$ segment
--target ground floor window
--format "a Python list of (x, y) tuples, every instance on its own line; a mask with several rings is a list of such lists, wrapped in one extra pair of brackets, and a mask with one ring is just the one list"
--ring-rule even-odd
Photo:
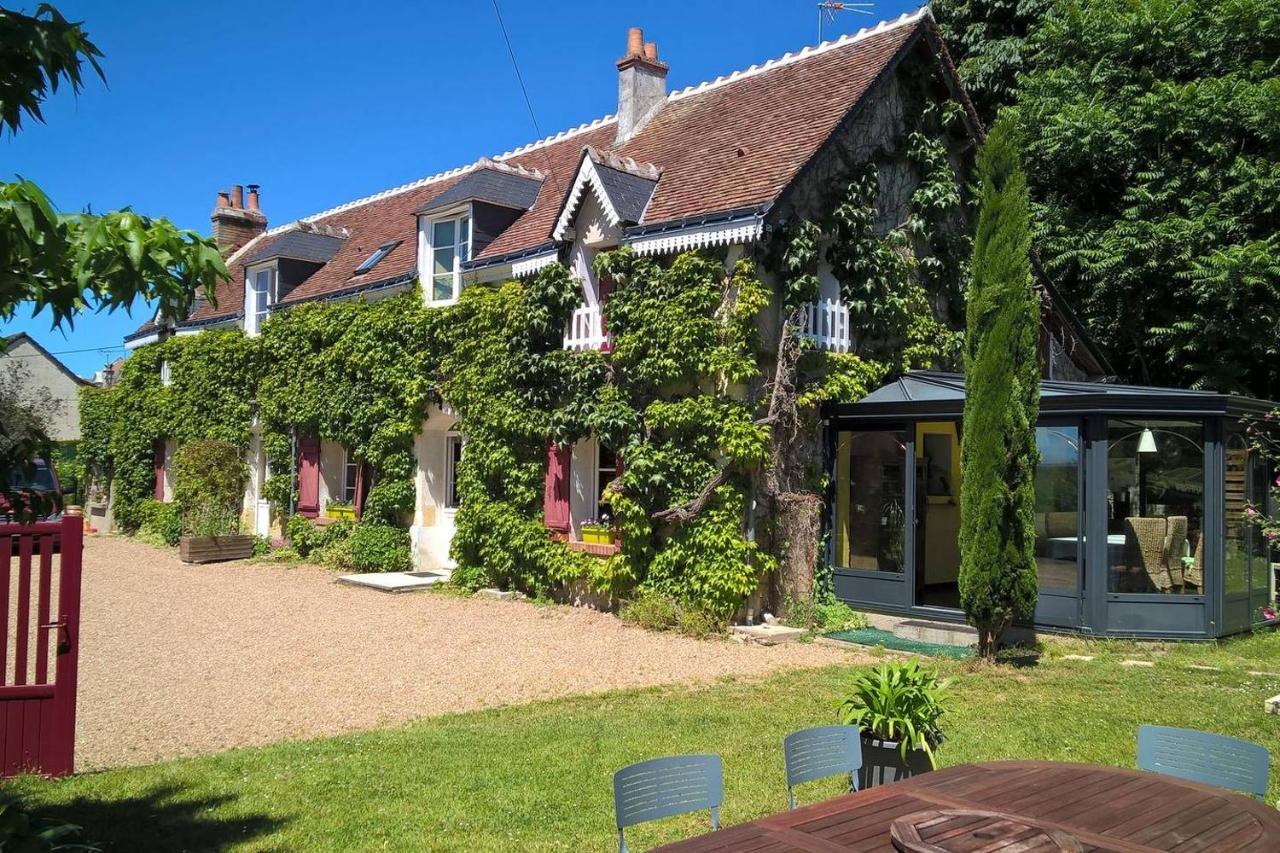
[(1195, 421), (1122, 419), (1111, 418), (1107, 428), (1107, 516), (1108, 592), (1117, 593), (1203, 594), (1204, 574), (1204, 504), (1205, 460), (1203, 426)]
[(1036, 439), (1039, 461), (1034, 475), (1035, 494), (1034, 520), (1035, 525), (1037, 574), (1040, 589), (1075, 591), (1079, 586), (1080, 556), (1082, 542), (1080, 487), (1082, 452), (1079, 425), (1037, 426)]
[(463, 442), (461, 435), (451, 434), (446, 437), (446, 450), (445, 507), (456, 509), (460, 504), (458, 481), (459, 464), (462, 458)]
[(838, 566), (856, 570), (900, 573), (904, 571), (905, 511), (906, 433), (899, 429), (881, 430), (852, 430), (839, 432), (836, 441), (835, 513), (835, 561)]
[(597, 462), (596, 469), (597, 499), (597, 518), (600, 523), (605, 524), (612, 523), (613, 519), (612, 507), (604, 499), (604, 489), (618, 476), (618, 460), (616, 452), (597, 441)]

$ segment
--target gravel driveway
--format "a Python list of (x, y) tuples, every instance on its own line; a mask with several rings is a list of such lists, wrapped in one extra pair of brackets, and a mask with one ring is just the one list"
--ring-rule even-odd
[(332, 573), (318, 568), (231, 564), (186, 566), (172, 553), (118, 536), (86, 539), (76, 761), (82, 770), (136, 764), (242, 746), (377, 727), (418, 717), (561, 696), (675, 682), (696, 683), (727, 675), (759, 675), (781, 669), (824, 665), (858, 658), (841, 650), (812, 643), (769, 648), (720, 641), (700, 641), (627, 627), (616, 618), (589, 610), (418, 593), (394, 595), (336, 584)]

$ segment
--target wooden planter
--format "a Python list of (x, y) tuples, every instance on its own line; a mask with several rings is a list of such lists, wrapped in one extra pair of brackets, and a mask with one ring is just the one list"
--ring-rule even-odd
[(180, 558), (183, 562), (194, 563), (206, 563), (250, 558), (253, 553), (255, 536), (238, 534), (234, 535), (198, 537), (185, 535), (180, 538), (179, 548)]

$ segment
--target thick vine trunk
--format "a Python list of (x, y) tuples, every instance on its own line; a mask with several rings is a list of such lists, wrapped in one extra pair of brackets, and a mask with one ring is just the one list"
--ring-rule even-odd
[(798, 369), (801, 352), (799, 336), (801, 313), (798, 309), (785, 318), (781, 328), (774, 377), (771, 385), (768, 418), (772, 422), (770, 467), (762, 481), (761, 502), (773, 520), (773, 550), (779, 560), (773, 591), (774, 606), (784, 616), (792, 607), (802, 607), (811, 620), (822, 501), (810, 488), (809, 465), (818, 451), (815, 425), (802, 423), (797, 401)]

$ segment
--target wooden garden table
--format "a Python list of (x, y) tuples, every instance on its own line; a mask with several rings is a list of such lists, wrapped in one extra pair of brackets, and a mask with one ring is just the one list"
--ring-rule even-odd
[(757, 853), (864, 851), (897, 851), (890, 830), (901, 819), (897, 834), (910, 836), (909, 825), (924, 826), (925, 841), (942, 842), (940, 849), (985, 850), (1059, 850), (1059, 846), (1001, 846), (996, 842), (947, 845), (935, 830), (938, 813), (950, 814), (961, 832), (966, 821), (953, 812), (972, 812), (972, 820), (983, 820), (979, 813), (992, 813), (1043, 831), (1043, 838), (1073, 839), (1082, 851), (1116, 851), (1120, 853), (1150, 853), (1154, 851), (1280, 851), (1280, 812), (1264, 803), (1221, 789), (1147, 772), (1089, 765), (1031, 761), (1011, 761), (957, 766), (782, 813), (660, 848), (667, 853), (710, 853), (748, 850)]

